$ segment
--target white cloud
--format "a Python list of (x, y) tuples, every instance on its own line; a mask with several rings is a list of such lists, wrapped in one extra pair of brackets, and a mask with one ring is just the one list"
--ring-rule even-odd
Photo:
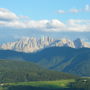
[(69, 20), (67, 25), (68, 29), (69, 30), (79, 32), (85, 32), (89, 31), (90, 33), (90, 20), (75, 20), (71, 19), (73, 20)]
[(64, 23), (56, 19), (52, 19), (54, 20), (48, 21), (47, 26), (47, 27), (54, 28), (59, 28), (64, 26)]
[(17, 15), (10, 11), (6, 9), (2, 8), (0, 8), (0, 20), (5, 21), (9, 21), (18, 19)]
[(57, 13), (61, 14), (65, 14), (65, 11), (63, 10), (58, 10)]
[[(46, 32), (60, 32), (65, 31), (65, 32), (69, 31), (80, 32), (84, 31), (85, 32), (89, 31), (90, 33), (90, 20), (76, 20), (72, 19), (65, 22), (65, 23), (61, 21), (56, 19), (50, 20), (37, 20), (39, 21), (33, 20), (29, 20), (31, 19), (26, 20), (28, 18), (27, 16), (23, 17), (25, 16), (22, 17), (18, 16), (12, 12), (6, 9), (2, 9), (1, 7), (0, 12), (1, 13), (2, 11), (2, 15), (0, 17), (1, 18), (0, 21), (0, 27), (7, 28), (5, 27), (13, 28), (18, 29), (16, 28), (21, 29), (25, 29), (34, 30), (38, 30)], [(25, 19), (25, 20), (21, 20), (22, 18)], [(75, 10), (72, 11), (76, 12)], [(2, 20), (5, 19), (7, 20)], [(8, 18), (7, 16), (8, 14)]]
[(73, 13), (86, 12), (90, 12), (90, 5), (88, 4), (83, 7), (85, 8), (76, 9), (78, 8), (72, 8), (66, 11), (62, 10), (58, 10), (57, 12), (58, 14), (62, 14)]
[(72, 13), (78, 13), (79, 11), (80, 10), (74, 8), (69, 11)]
[(82, 12), (78, 9), (74, 8), (71, 9), (66, 11), (62, 10), (58, 10), (57, 13), (60, 14), (64, 14), (73, 13), (77, 13)]

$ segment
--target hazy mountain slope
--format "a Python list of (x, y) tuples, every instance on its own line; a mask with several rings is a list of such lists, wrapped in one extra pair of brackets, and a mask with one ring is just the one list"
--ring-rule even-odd
[(74, 58), (73, 59), (73, 60), (70, 65), (69, 64), (66, 68), (65, 67), (63, 71), (66, 72), (70, 72), (75, 74), (78, 73), (80, 75), (86, 76), (90, 76), (90, 52), (86, 52), (78, 55)]
[(3, 59), (9, 59), (16, 60), (14, 59), (21, 60), (31, 61), (39, 65), (48, 69), (55, 70), (59, 71), (72, 73), (83, 76), (90, 76), (90, 69), (89, 71), (90, 65), (90, 50), (89, 48), (85, 48), (77, 49), (66, 47), (50, 47), (52, 48), (47, 48), (43, 50), (39, 51), (35, 53), (24, 53), (12, 51), (4, 50), (0, 50), (0, 58)]
[(40, 54), (38, 56), (42, 57), (42, 59), (38, 58), (41, 59), (35, 63), (39, 63), (38, 64), (45, 67), (51, 69), (59, 71), (68, 72), (84, 76), (90, 76), (90, 68), (89, 70), (90, 66), (90, 49), (84, 48), (80, 49), (76, 49), (61, 47), (63, 48), (55, 47), (53, 48), (49, 48), (44, 50), (38, 53)]

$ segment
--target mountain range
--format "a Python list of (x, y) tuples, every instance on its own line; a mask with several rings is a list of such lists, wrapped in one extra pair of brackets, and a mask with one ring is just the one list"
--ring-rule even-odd
[(20, 61), (24, 60), (25, 61), (32, 62), (40, 66), (41, 67), (51, 70), (53, 70), (61, 72), (65, 72), (77, 75), (84, 76), (90, 76), (90, 48), (81, 48), (77, 49), (68, 47), (50, 47), (46, 48), (37, 52), (31, 53), (27, 53), (14, 51), (6, 50), (0, 50), (0, 59), (5, 60), (16, 60)]
[(22, 52), (36, 52), (45, 48), (57, 46), (55, 47), (64, 47), (79, 48), (90, 48), (90, 44), (89, 43), (84, 41), (79, 38), (73, 41), (69, 39), (64, 38), (60, 39), (58, 39), (47, 37), (43, 37), (38, 39), (38, 38), (33, 37), (31, 38), (25, 38), (18, 40), (14, 42), (5, 43), (1, 45), (0, 44), (0, 49), (3, 50), (12, 50)]

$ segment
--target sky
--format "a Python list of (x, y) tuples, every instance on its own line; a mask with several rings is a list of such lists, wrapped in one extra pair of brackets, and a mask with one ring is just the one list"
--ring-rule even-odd
[(80, 37), (81, 38), (88, 38), (89, 40), (90, 30), (90, 0), (0, 0), (0, 43), (8, 41), (13, 40), (24, 37), (32, 37), (32, 36), (36, 37), (40, 37), (44, 35), (46, 36), (57, 37), (61, 37), (76, 38)]

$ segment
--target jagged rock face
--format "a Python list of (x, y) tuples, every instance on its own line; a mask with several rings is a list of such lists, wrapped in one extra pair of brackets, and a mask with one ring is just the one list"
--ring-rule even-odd
[(77, 39), (74, 41), (75, 47), (76, 48), (82, 48), (83, 44), (82, 46), (83, 42), (79, 39)]
[(90, 48), (90, 44), (86, 42), (85, 42), (78, 38), (78, 40), (77, 38), (74, 42), (75, 48), (81, 48), (85, 47)]
[(74, 48), (75, 47), (73, 41), (72, 41), (68, 39), (59, 39), (61, 40), (56, 40), (48, 46), (51, 46), (49, 47), (54, 46), (58, 46), (63, 47), (61, 46), (70, 47)]
[(31, 38), (24, 38), (20, 40), (13, 42), (8, 43), (0, 45), (0, 49), (11, 50), (13, 50), (23, 52), (35, 52), (44, 48), (49, 47), (55, 46), (64, 47), (79, 48), (85, 47), (90, 48), (90, 45), (88, 43), (84, 42), (80, 39), (76, 39), (75, 41), (72, 41), (68, 39), (56, 39), (48, 37), (43, 37), (39, 39), (33, 37)]
[(12, 42), (4, 44), (3, 43), (0, 47), (2, 49), (8, 50), (6, 49), (10, 50), (13, 50), (23, 52), (34, 52), (38, 50), (46, 47), (50, 45), (49, 44), (53, 42), (53, 39), (48, 37), (44, 37), (46, 38), (35, 39), (37, 38), (26, 38), (16, 41), (17, 42)]

